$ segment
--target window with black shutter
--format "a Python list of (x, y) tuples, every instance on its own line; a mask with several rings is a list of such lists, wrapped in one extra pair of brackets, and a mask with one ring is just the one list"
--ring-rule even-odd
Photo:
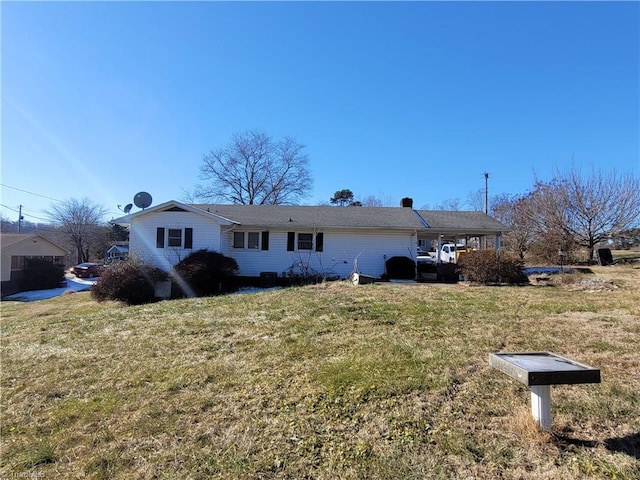
[(157, 228), (156, 243), (156, 248), (164, 248), (165, 230), (162, 226)]
[(193, 247), (193, 228), (185, 228), (185, 232), (184, 247), (186, 249), (192, 249)]

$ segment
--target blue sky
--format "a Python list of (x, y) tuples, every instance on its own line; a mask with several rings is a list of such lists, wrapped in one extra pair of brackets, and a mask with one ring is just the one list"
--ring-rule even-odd
[(329, 2), (1, 2), (2, 31), (2, 168), (1, 211), (4, 218), (15, 219), (20, 204), (27, 220), (40, 221), (54, 200), (87, 197), (104, 206), (112, 217), (140, 191), (150, 192), (155, 203), (181, 198), (197, 184), (203, 154), (228, 143), (233, 133), (256, 129), (278, 138), (290, 135), (305, 145), (315, 186), (304, 204), (326, 203), (335, 191), (348, 187), (358, 199), (373, 195), (388, 205), (398, 205), (403, 196), (413, 197), (415, 206), (435, 208), (456, 198), (464, 209), (469, 195), (484, 191), (484, 172), (489, 172), (489, 195), (526, 193), (536, 178), (549, 181), (555, 169), (565, 170), (571, 166), (640, 174), (640, 4), (636, 2)]

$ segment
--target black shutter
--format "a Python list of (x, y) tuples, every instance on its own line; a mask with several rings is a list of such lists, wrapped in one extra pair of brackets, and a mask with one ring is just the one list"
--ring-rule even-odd
[(156, 247), (159, 248), (164, 248), (165, 229), (162, 227), (158, 227), (157, 230), (156, 243)]
[(288, 232), (287, 243), (287, 251), (294, 251), (295, 249), (295, 232)]
[(316, 246), (315, 250), (318, 252), (322, 252), (323, 250), (323, 232), (320, 232), (316, 234)]
[(187, 249), (192, 249), (193, 247), (193, 228), (185, 228), (184, 248)]
[(269, 231), (263, 231), (262, 234), (262, 242), (261, 249), (264, 250), (269, 250)]

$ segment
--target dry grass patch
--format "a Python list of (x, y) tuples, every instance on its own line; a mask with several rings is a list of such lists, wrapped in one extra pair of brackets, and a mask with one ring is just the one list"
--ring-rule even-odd
[[(594, 269), (596, 278), (610, 279), (617, 287), (606, 291), (570, 290), (561, 285), (550, 287), (489, 287), (454, 285), (371, 285), (356, 287), (342, 282), (244, 295), (172, 301), (137, 307), (96, 303), (84, 293), (31, 303), (2, 303), (2, 475), (33, 474), (66, 478), (315, 478), (525, 478), (640, 478), (638, 439), (640, 431), (640, 366), (635, 348), (640, 339), (640, 282), (637, 268), (616, 266)], [(528, 389), (487, 366), (489, 352), (550, 350), (602, 368), (603, 384), (553, 387), (554, 435), (543, 434), (530, 422)]]

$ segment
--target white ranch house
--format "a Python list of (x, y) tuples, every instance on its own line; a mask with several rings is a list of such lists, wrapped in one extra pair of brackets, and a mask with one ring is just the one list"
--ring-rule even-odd
[(238, 261), (240, 276), (257, 277), (266, 272), (273, 272), (279, 276), (305, 273), (347, 278), (355, 271), (378, 278), (384, 276), (386, 260), (397, 255), (416, 259), (418, 245), (427, 240), (447, 241), (451, 239), (475, 237), (493, 237), (491, 243), (498, 246), (504, 225), (482, 212), (434, 211), (414, 210), (410, 207), (356, 207), (261, 205), (218, 205), (186, 204), (174, 200), (122, 217), (114, 222), (130, 226), (130, 255), (167, 271), (194, 251), (202, 249), (219, 252)]

